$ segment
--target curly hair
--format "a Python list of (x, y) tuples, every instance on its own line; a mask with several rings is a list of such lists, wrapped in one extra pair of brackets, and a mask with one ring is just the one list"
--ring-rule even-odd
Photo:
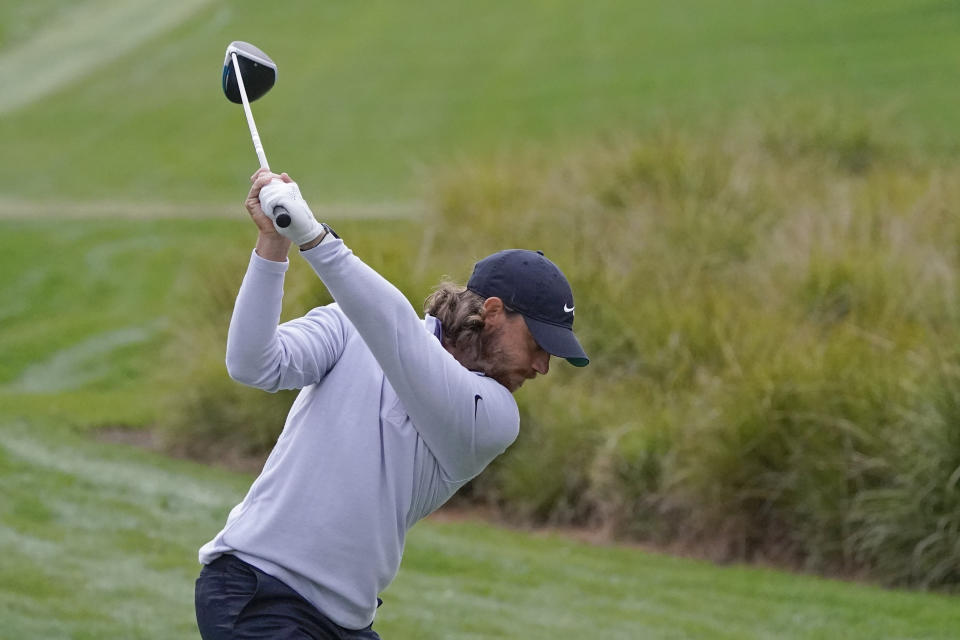
[(484, 326), (483, 309), (484, 298), (461, 285), (448, 281), (443, 281), (437, 286), (432, 294), (425, 300), (424, 311), (437, 318), (440, 322), (443, 329), (443, 345), (462, 361), (466, 359), (469, 363), (480, 362), (482, 355), (482, 346), (481, 334)]

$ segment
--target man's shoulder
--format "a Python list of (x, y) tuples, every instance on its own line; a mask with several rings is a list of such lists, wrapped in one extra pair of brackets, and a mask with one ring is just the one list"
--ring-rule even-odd
[(505, 387), (497, 381), (482, 374), (477, 374), (479, 384), (475, 397), (475, 403), (478, 408), (482, 401), (493, 422), (507, 426), (516, 432), (519, 427), (519, 409), (514, 395)]
[[(305, 317), (314, 319), (335, 318), (344, 325), (355, 331), (354, 325), (348, 317), (343, 311), (336, 301), (313, 308), (305, 314)], [(436, 323), (435, 319), (430, 316), (426, 316), (423, 320), (423, 327), (426, 332), (437, 335)]]

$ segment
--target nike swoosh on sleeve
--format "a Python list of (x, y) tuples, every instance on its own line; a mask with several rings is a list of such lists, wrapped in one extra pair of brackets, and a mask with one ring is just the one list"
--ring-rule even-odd
[(477, 416), (478, 405), (479, 401), (483, 399), (482, 398), (479, 394), (475, 394), (475, 420)]

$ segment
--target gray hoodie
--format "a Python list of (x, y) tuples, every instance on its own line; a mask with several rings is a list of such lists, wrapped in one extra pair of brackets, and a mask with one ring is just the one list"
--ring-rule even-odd
[(284, 428), (263, 469), (242, 502), (232, 509), (222, 530), (199, 550), (200, 561), (205, 564), (228, 552), (286, 583), (339, 625), (356, 630), (372, 623), (379, 593), (392, 581), (398, 571), (407, 529), (441, 505), (514, 441), (519, 429), (518, 407), (509, 391), (494, 380), (464, 368), (439, 342), (439, 323), (429, 316), (421, 320), (400, 291), (360, 260), (338, 239), (301, 253), (323, 281), (336, 302), (279, 326), (284, 275), (290, 263), (268, 261), (253, 254), (236, 302), (228, 336), (226, 362), (231, 378), (272, 393), (280, 389), (302, 389), (288, 414)]

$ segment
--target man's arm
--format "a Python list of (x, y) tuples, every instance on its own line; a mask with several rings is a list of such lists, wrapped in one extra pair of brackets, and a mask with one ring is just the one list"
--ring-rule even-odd
[[(262, 169), (250, 177), (253, 184), (244, 204), (259, 231), (257, 243), (238, 295), (228, 333), (226, 363), (229, 374), (237, 381), (272, 392), (281, 389), (301, 388), (321, 379), (342, 353), (346, 331), (341, 313), (330, 307), (315, 309), (302, 318), (278, 326), (281, 312), (284, 277), (288, 267), (287, 256), (292, 241), (278, 233), (272, 222), (262, 211), (259, 200), (260, 190), (266, 182)], [(284, 173), (279, 179), (284, 182), (292, 182)]]
[(507, 389), (492, 379), (467, 371), (424, 327), (422, 320), (399, 290), (353, 254), (340, 239), (336, 239), (302, 252), (374, 355), (411, 418), (416, 429), (438, 461), (450, 480), (457, 481), (473, 477), (517, 438), (519, 418), (516, 403)]
[(254, 175), (254, 188), (264, 206), (258, 213), (273, 211), (277, 205), (282, 205), (292, 219), (282, 228), (270, 217), (270, 224), (277, 233), (292, 240), (303, 249), (301, 253), (312, 266), (375, 357), (404, 406), (418, 432), (450, 480), (457, 481), (473, 477), (516, 438), (520, 426), (516, 403), (507, 389), (492, 379), (469, 372), (425, 329), (418, 315), (399, 290), (356, 257), (340, 240), (327, 235), (317, 244), (324, 231), (314, 217), (295, 184), (282, 184), (290, 178), (262, 171)]
[(248, 269), (238, 295), (228, 333), (226, 356), (227, 371), (232, 378), (247, 385), (273, 392), (282, 389), (297, 389), (319, 381), (339, 358), (345, 343), (347, 330), (341, 313), (331, 306), (314, 309), (305, 316), (278, 326), (281, 311), (284, 276), (289, 263), (266, 260), (255, 252), (251, 257)]

